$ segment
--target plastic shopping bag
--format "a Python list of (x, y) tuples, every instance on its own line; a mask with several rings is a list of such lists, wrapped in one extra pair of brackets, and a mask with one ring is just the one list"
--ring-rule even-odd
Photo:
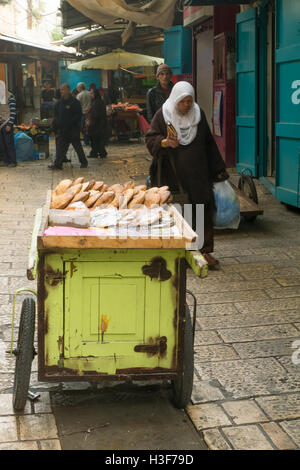
[(240, 209), (239, 200), (234, 190), (228, 181), (214, 183), (214, 189), (213, 187), (216, 209), (214, 217), (214, 227), (218, 229), (237, 229), (239, 225), (240, 221)]

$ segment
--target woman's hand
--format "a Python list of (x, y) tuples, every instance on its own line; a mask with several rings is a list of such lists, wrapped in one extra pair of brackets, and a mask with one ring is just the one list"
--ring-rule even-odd
[(161, 146), (165, 148), (166, 147), (177, 148), (180, 144), (178, 139), (172, 139), (167, 137), (161, 141)]

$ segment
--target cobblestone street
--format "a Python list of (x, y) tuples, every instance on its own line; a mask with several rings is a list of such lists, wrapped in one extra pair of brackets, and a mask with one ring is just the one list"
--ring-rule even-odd
[[(221, 271), (210, 271), (207, 278), (199, 279), (189, 270), (187, 287), (196, 295), (198, 303), (195, 342), (195, 375), (192, 404), (186, 409), (190, 419), (211, 450), (249, 449), (300, 449), (300, 364), (296, 364), (293, 343), (300, 338), (300, 212), (279, 203), (260, 183), (256, 181), (259, 203), (265, 213), (252, 223), (242, 221), (237, 231), (216, 232), (215, 254), (221, 263)], [(15, 414), (11, 402), (15, 359), (7, 353), (10, 349), (13, 295), (17, 289), (25, 287), (36, 289), (36, 283), (25, 278), (35, 212), (45, 201), (47, 189), (51, 189), (63, 178), (85, 176), (86, 180), (94, 176), (110, 184), (134, 179), (138, 183), (144, 183), (149, 170), (150, 160), (143, 143), (134, 142), (129, 144), (111, 143), (108, 148), (109, 155), (106, 160), (90, 160), (88, 169), (80, 169), (77, 157), (71, 149), (68, 153), (73, 162), (64, 164), (64, 170), (53, 172), (47, 168), (49, 161), (19, 163), (17, 167), (0, 169), (0, 364), (0, 449), (60, 449), (61, 445), (51, 405), (51, 391), (68, 390), (77, 385), (38, 383), (37, 378), (37, 358), (33, 363), (30, 389), (40, 393), (40, 399), (34, 402), (28, 401), (24, 412)], [(17, 297), (14, 337), (16, 342), (23, 293)], [(232, 173), (232, 181), (237, 182), (238, 175)]]

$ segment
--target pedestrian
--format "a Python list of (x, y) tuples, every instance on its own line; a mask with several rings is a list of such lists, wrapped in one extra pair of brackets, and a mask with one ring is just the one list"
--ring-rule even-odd
[(161, 108), (161, 107), (168, 98), (171, 92), (173, 85), (171, 81), (172, 73), (172, 69), (166, 64), (162, 64), (157, 68), (156, 75), (158, 80), (158, 84), (154, 87), (148, 90), (146, 97), (146, 104), (147, 118), (150, 124), (153, 117), (157, 110)]
[(105, 148), (106, 139), (107, 123), (106, 108), (105, 104), (100, 95), (98, 90), (91, 90), (92, 103), (87, 113), (85, 130), (91, 142), (91, 152), (88, 158), (98, 158), (96, 157), (104, 158), (107, 156), (107, 152)]
[(76, 97), (79, 101), (81, 105), (82, 111), (81, 132), (82, 130), (84, 142), (85, 146), (89, 144), (88, 138), (84, 131), (84, 128), (85, 120), (87, 112), (91, 105), (92, 98), (90, 92), (86, 90), (85, 82), (81, 82), (76, 85), (78, 86), (77, 87), (78, 93)]
[[(158, 156), (162, 160), (160, 185), (169, 185), (171, 192), (179, 189), (177, 181), (178, 176), (183, 189), (188, 193), (189, 199), (195, 210), (197, 204), (204, 204), (204, 244), (200, 250), (207, 262), (209, 268), (219, 269), (219, 262), (211, 254), (214, 248), (213, 218), (215, 209), (213, 190), (213, 182), (223, 181), (229, 177), (223, 160), (209, 128), (204, 111), (195, 102), (194, 88), (188, 82), (182, 81), (175, 84), (168, 99), (156, 113), (146, 134), (146, 145), (153, 158), (150, 170), (151, 186), (158, 186)], [(172, 136), (166, 127), (170, 122), (175, 129), (178, 137)], [(177, 177), (175, 177), (171, 162), (172, 158), (175, 165)], [(195, 219), (192, 225), (195, 229)]]
[(34, 78), (29, 74), (26, 80), (26, 82), (25, 87), (27, 88), (30, 101), (31, 105), (32, 108), (35, 109), (34, 102)]
[(45, 84), (45, 89), (42, 91), (41, 96), (41, 119), (45, 119), (48, 118), (53, 117), (54, 108), (55, 106), (55, 93), (54, 89), (52, 89), (50, 81)]
[(80, 102), (74, 97), (72, 95), (68, 84), (64, 84), (60, 86), (61, 99), (57, 101), (55, 108), (55, 114), (52, 125), (56, 136), (56, 157), (53, 165), (49, 165), (49, 169), (57, 169), (61, 170), (63, 162), (66, 161), (66, 155), (70, 144), (72, 144), (78, 156), (81, 168), (85, 168), (89, 165), (80, 141), (80, 129), (82, 114)]
[(97, 88), (96, 84), (95, 83), (91, 83), (89, 87), (89, 90), (87, 91), (91, 92), (92, 90), (96, 90)]
[(14, 141), (14, 134), (13, 130), (16, 117), (16, 101), (14, 95), (6, 90), (6, 86), (4, 81), (0, 81), (0, 152), (3, 159), (0, 163), (1, 167), (17, 167), (16, 158), (16, 153)]

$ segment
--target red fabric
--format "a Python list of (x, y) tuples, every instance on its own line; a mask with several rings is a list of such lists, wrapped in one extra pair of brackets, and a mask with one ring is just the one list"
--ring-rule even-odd
[(149, 128), (150, 126), (148, 122), (144, 117), (144, 116), (138, 114), (137, 119), (138, 117), (138, 123), (139, 127), (142, 132), (146, 132)]

